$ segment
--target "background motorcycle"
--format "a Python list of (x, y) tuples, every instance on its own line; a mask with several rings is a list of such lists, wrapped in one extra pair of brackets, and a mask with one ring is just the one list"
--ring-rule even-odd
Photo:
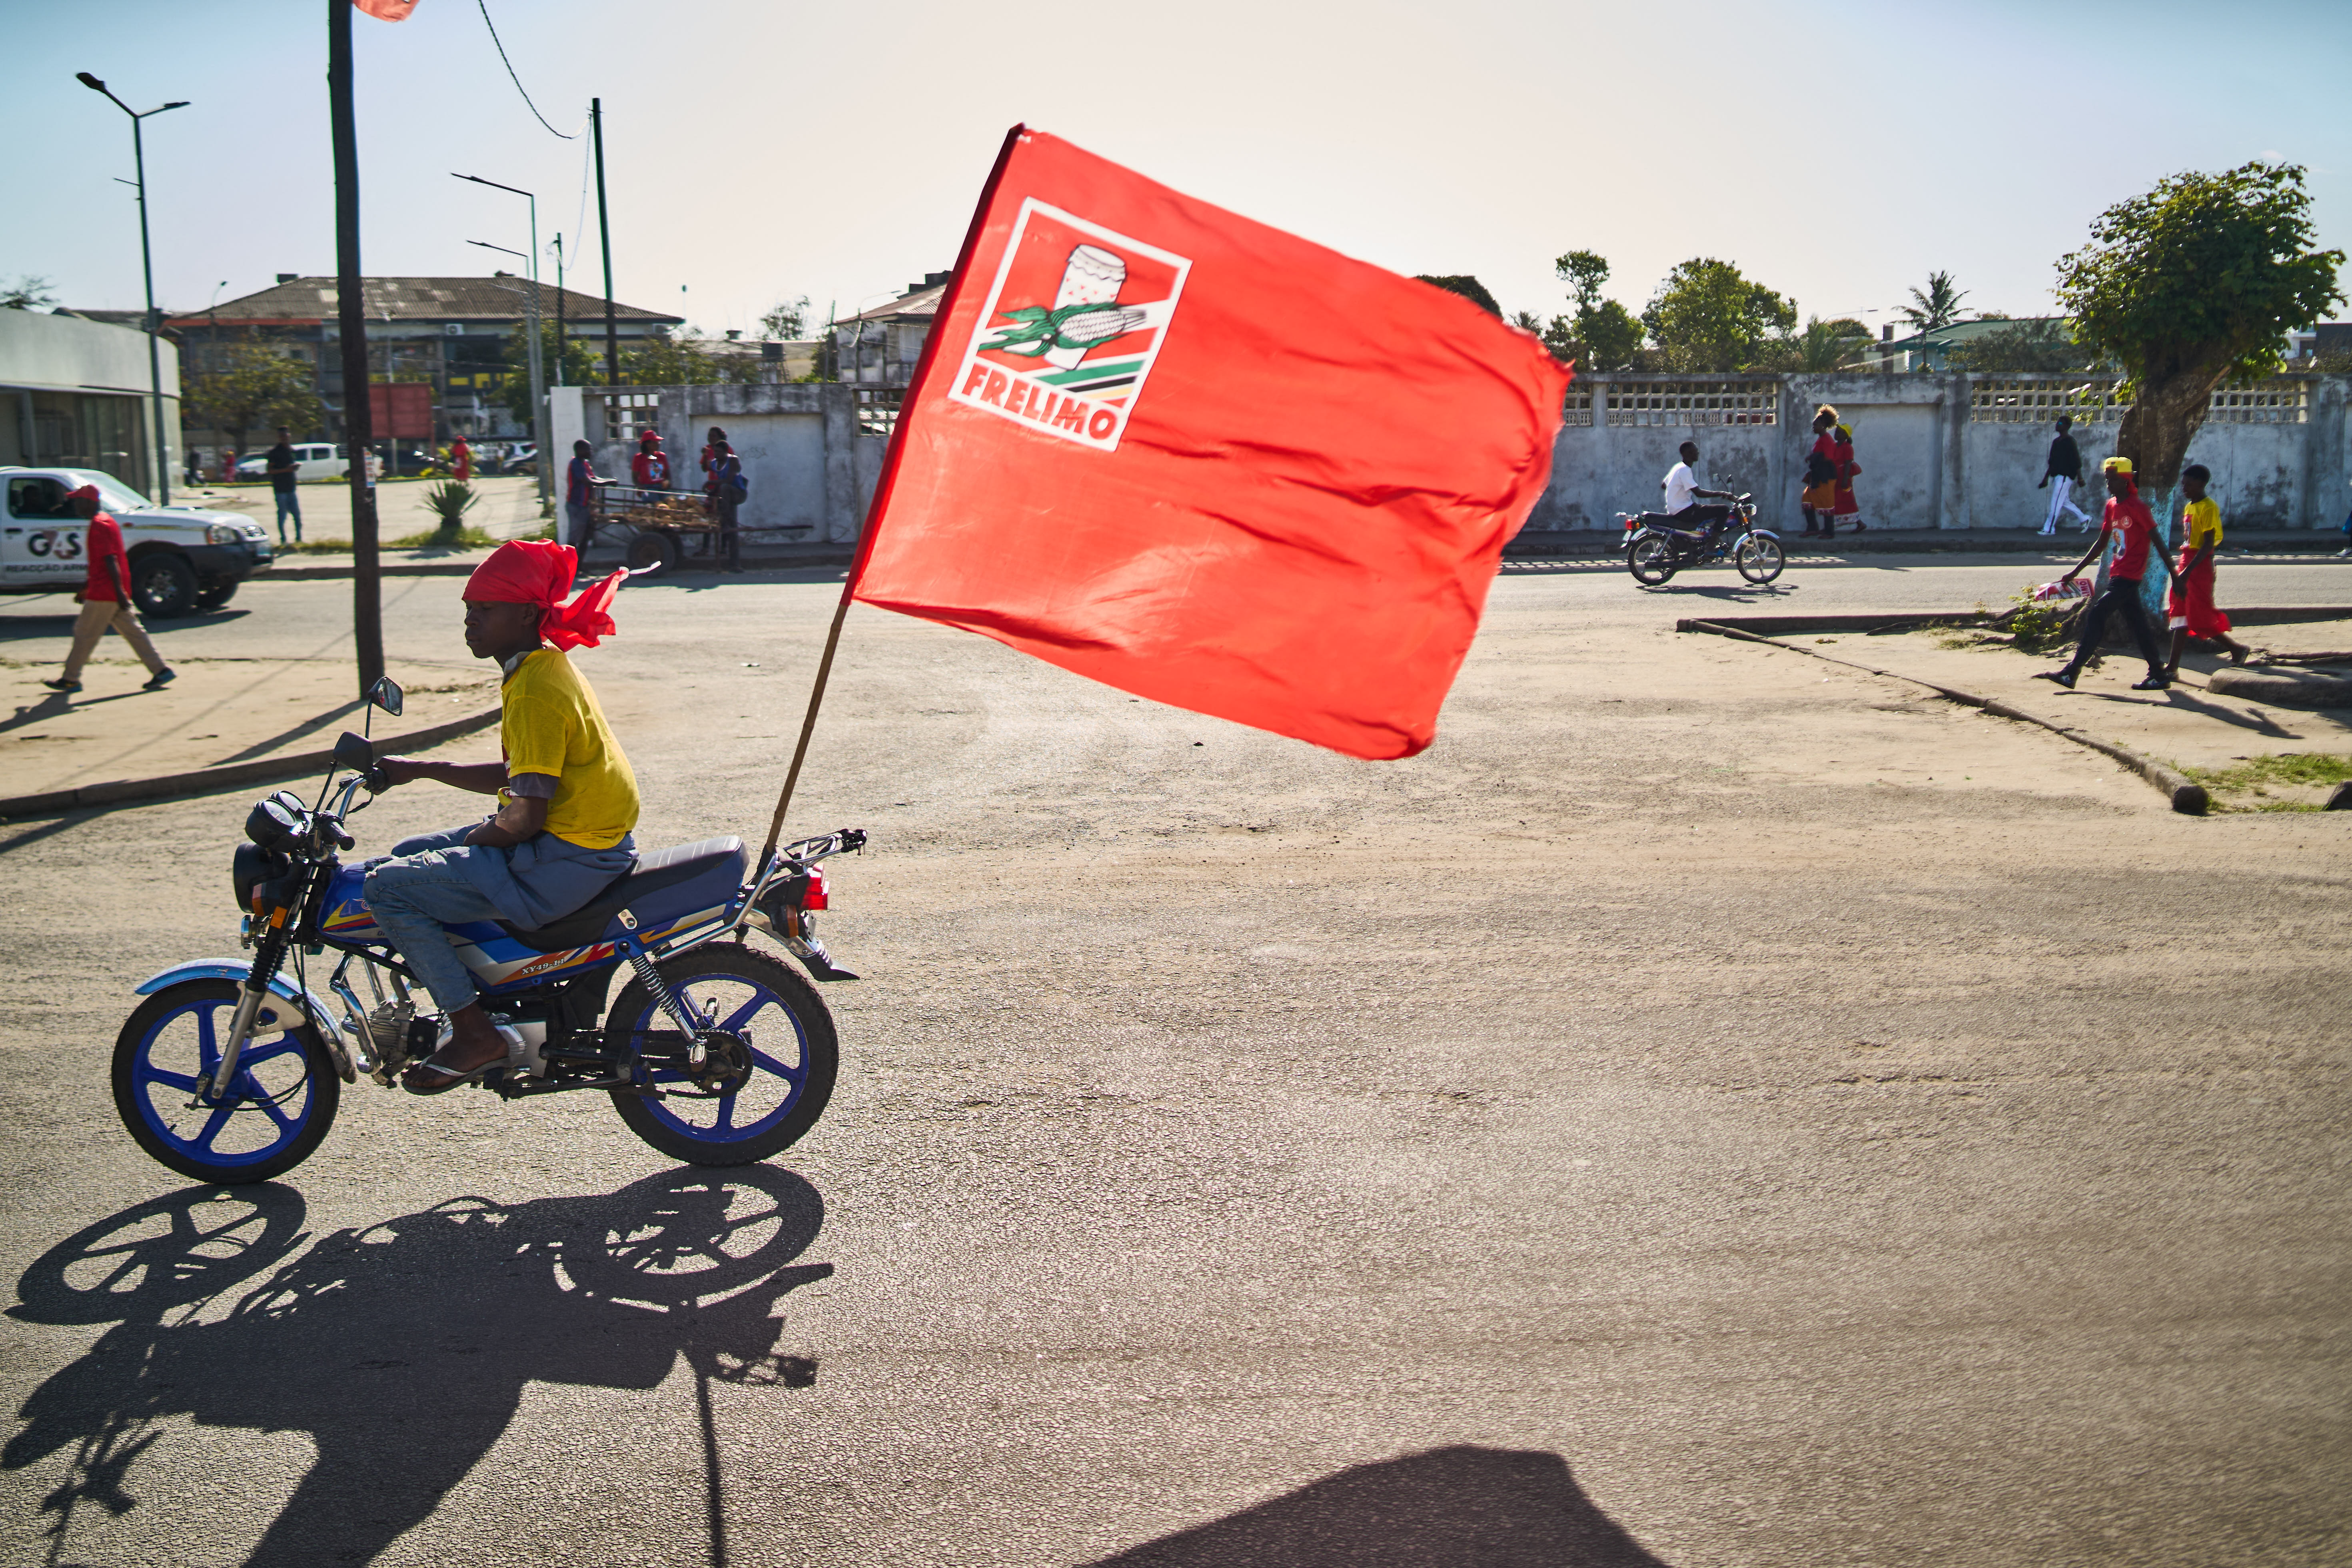
[(1646, 585), (1663, 584), (1680, 570), (1729, 557), (1743, 578), (1759, 585), (1773, 581), (1785, 567), (1785, 552), (1776, 532), (1756, 528), (1753, 496), (1741, 494), (1729, 505), (1727, 521), (1710, 537), (1677, 529), (1667, 513), (1618, 514), (1626, 530), (1622, 543), (1632, 576)]
[[(699, 1165), (734, 1165), (763, 1159), (792, 1144), (814, 1123), (828, 1100), (839, 1065), (835, 1023), (815, 989), (789, 965), (744, 943), (747, 928), (774, 936), (820, 981), (856, 978), (833, 965), (810, 921), (829, 904), (821, 859), (865, 845), (863, 831), (845, 829), (782, 847), (751, 876), (743, 840), (730, 835), (649, 854), (583, 908), (539, 931), (486, 921), (445, 927), (494, 1020), (516, 1029), (524, 1045), (480, 1083), (508, 1100), (580, 1090), (604, 1091), (629, 1129), (662, 1153)], [(337, 785), (331, 767), (315, 805), (282, 790), (253, 806), (232, 872), (251, 963), (236, 958), (183, 963), (149, 978), (118, 1039), (112, 1070), (117, 1109), (134, 1141), (158, 1162), (197, 1180), (231, 1184), (267, 1181), (302, 1162), (329, 1133), (343, 1087), (363, 1075), (389, 1089), (405, 1065), (434, 1051), (442, 1022), (361, 899), (366, 867), (339, 860), (355, 843), (344, 825), (383, 784), (369, 739), (345, 731), (335, 747), (335, 767), (355, 770)], [(307, 962), (337, 954), (324, 987), (341, 1003), (341, 1016), (310, 986)], [(386, 679), (370, 689), (370, 708), (400, 714), (401, 689)], [(610, 983), (625, 967), (630, 979), (608, 1008)]]

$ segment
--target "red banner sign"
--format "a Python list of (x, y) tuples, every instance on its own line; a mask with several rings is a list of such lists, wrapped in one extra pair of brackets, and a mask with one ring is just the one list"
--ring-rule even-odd
[(372, 384), (369, 388), (372, 432), (375, 438), (430, 439), (434, 433), (431, 384), (419, 383), (401, 384)]

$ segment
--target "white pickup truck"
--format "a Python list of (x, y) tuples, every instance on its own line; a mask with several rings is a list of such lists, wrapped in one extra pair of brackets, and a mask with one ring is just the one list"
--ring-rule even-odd
[(249, 518), (232, 512), (156, 504), (112, 477), (96, 470), (0, 466), (5, 501), (0, 501), (0, 592), (70, 592), (79, 588), (87, 573), (86, 523), (67, 506), (65, 497), (84, 484), (97, 486), (102, 508), (121, 524), (131, 564), (131, 593), (142, 614), (161, 619), (215, 608), (228, 601), (247, 577), (273, 564), (273, 551), (264, 528)]

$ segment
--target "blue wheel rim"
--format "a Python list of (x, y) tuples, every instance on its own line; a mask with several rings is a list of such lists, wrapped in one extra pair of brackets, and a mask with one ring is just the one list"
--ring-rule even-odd
[[(199, 1075), (210, 1076), (218, 1067), (221, 1044), (236, 1005), (235, 998), (202, 997), (185, 1003), (155, 1018), (134, 1052), (131, 1078), (136, 1109), (145, 1125), (168, 1149), (190, 1161), (222, 1169), (247, 1168), (278, 1156), (300, 1136), (318, 1103), (302, 1040), (290, 1029), (273, 1037), (256, 1036), (240, 1054), (231, 1102), (186, 1108)], [(185, 1071), (157, 1059), (160, 1052), (184, 1061), (193, 1057), (195, 1071)]]
[[(799, 1103), (806, 1086), (809, 1065), (806, 1035), (800, 1019), (779, 993), (743, 974), (716, 974), (694, 978), (673, 987), (690, 1013), (700, 1018), (712, 1000), (719, 1003), (717, 1028), (751, 1038), (751, 1073), (740, 1091), (717, 1100), (643, 1100), (658, 1124), (682, 1136), (721, 1145), (760, 1136), (781, 1123)], [(656, 1087), (692, 1085), (687, 1073), (648, 1063), (640, 1069), (639, 1081)], [(671, 1027), (657, 1007), (650, 1005), (630, 1026), (638, 1033)]]

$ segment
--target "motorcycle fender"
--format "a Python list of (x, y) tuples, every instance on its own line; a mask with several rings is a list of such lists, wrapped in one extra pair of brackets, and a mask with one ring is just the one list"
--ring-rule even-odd
[(1756, 537), (1770, 540), (1776, 542), (1780, 542), (1780, 537), (1776, 531), (1762, 529), (1754, 529), (1749, 531), (1752, 535)]
[[(303, 1022), (306, 1010), (310, 1022), (320, 1031), (342, 1080), (348, 1084), (356, 1081), (356, 1068), (346, 1040), (326, 1003), (316, 994), (298, 988), (281, 974), (271, 979), (271, 997), (264, 1002), (255, 1026), (257, 1034), (264, 1028), (285, 1030)], [(200, 979), (225, 979), (242, 984), (250, 974), (250, 963), (236, 959), (190, 961), (165, 969), (134, 986), (134, 994), (144, 995), (184, 982)]]

